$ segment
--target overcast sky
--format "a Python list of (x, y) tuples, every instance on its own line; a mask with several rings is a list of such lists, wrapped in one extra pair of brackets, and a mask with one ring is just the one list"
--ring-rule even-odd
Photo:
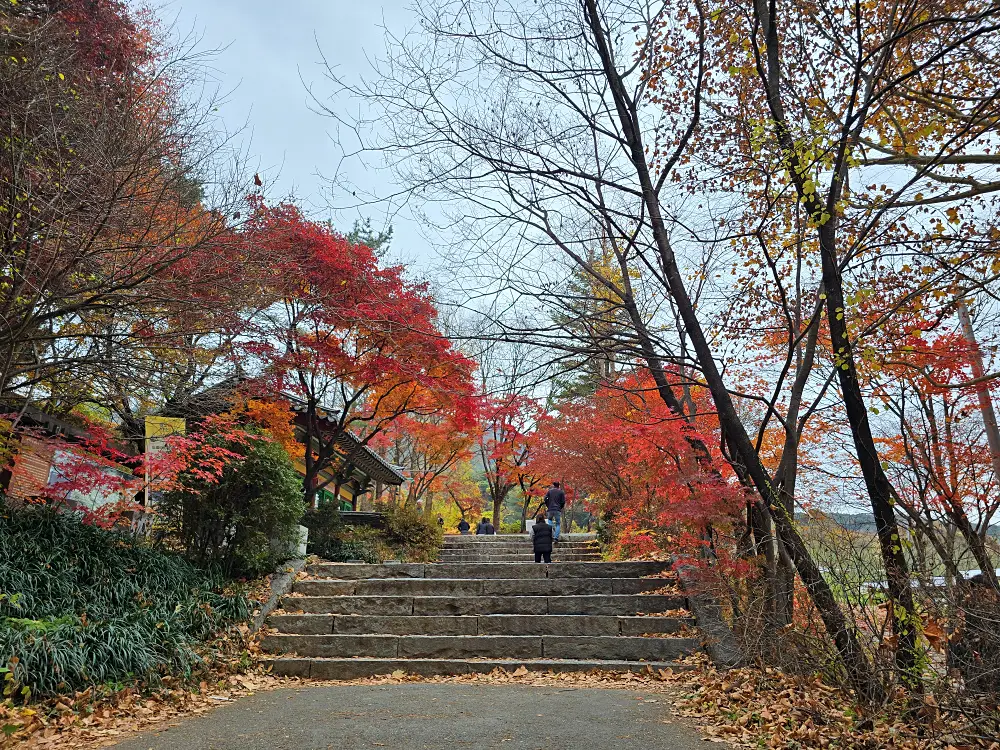
[[(275, 200), (294, 193), (302, 205), (318, 217), (328, 218), (327, 181), (318, 175), (333, 175), (341, 152), (331, 138), (333, 122), (310, 109), (310, 99), (302, 80), (315, 85), (317, 92), (328, 92), (316, 40), (339, 74), (352, 79), (369, 72), (366, 56), (381, 56), (384, 50), (383, 25), (400, 32), (413, 24), (408, 0), (177, 0), (162, 0), (155, 6), (164, 22), (175, 25), (180, 36), (192, 31), (201, 38), (200, 49), (220, 49), (213, 63), (222, 90), (229, 95), (220, 112), (229, 131), (247, 127), (248, 151), (265, 179), (267, 198)], [(393, 257), (418, 263), (417, 274), (427, 274), (435, 256), (412, 222), (397, 216), (394, 221)], [(347, 231), (359, 213), (333, 215), (337, 226)], [(377, 208), (365, 209), (376, 228), (386, 220)], [(365, 182), (363, 175), (355, 175), (356, 181)]]

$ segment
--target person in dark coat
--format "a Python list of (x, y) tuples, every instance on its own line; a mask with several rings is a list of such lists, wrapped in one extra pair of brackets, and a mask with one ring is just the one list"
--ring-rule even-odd
[(560, 486), (560, 482), (554, 481), (551, 488), (547, 492), (545, 496), (544, 501), (547, 511), (546, 515), (552, 526), (553, 532), (553, 542), (559, 542), (561, 522), (561, 514), (566, 504), (566, 498), (565, 493)]
[(458, 525), (458, 529), (461, 535), (468, 535), (470, 531), (470, 525), (463, 517)]
[(529, 535), (532, 541), (535, 559), (535, 563), (539, 563), (543, 561), (546, 563), (551, 563), (551, 554), (553, 547), (553, 527), (548, 524), (544, 514), (539, 513), (535, 521), (530, 530)]

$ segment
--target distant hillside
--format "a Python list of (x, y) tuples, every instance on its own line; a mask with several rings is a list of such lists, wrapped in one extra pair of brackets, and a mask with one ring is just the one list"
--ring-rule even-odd
[[(871, 514), (861, 513), (826, 512), (825, 515), (837, 524), (850, 531), (875, 533), (876, 527), (874, 518)], [(1000, 524), (995, 524), (989, 527), (989, 535), (1000, 540)], [(800, 513), (799, 520), (808, 524), (808, 519)]]

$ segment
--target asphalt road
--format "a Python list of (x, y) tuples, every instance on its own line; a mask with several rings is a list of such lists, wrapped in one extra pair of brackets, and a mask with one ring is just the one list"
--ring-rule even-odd
[(364, 750), (375, 748), (429, 750), (496, 748), (503, 750), (607, 750), (636, 747), (654, 750), (703, 750), (706, 746), (698, 733), (674, 721), (669, 712), (669, 702), (663, 695), (621, 690), (417, 683), (388, 686), (307, 687), (258, 693), (168, 729), (141, 735), (113, 746), (119, 750)]

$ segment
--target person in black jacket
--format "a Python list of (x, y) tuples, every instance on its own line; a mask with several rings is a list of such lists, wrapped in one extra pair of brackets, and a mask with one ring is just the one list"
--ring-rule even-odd
[(551, 563), (551, 554), (553, 547), (553, 532), (552, 527), (547, 523), (544, 513), (539, 513), (535, 521), (530, 530), (529, 535), (532, 541), (535, 559), (535, 563), (539, 563), (543, 561), (546, 563)]
[(461, 535), (465, 535), (469, 534), (470, 529), (470, 525), (463, 517), (458, 525), (458, 529)]
[(561, 521), (561, 516), (566, 504), (566, 496), (564, 490), (562, 490), (558, 481), (554, 481), (551, 488), (547, 492), (543, 501), (547, 511), (547, 518), (551, 523), (553, 530), (553, 539), (555, 543), (559, 541)]

